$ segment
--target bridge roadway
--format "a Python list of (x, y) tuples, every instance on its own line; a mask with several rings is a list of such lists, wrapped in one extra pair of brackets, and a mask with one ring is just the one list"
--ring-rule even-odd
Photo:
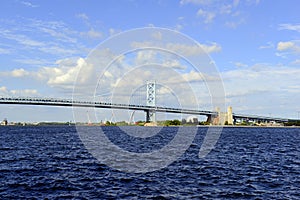
[[(160, 112), (175, 113), (195, 115), (204, 115), (211, 119), (218, 116), (218, 112), (198, 110), (185, 109), (179, 108), (172, 108), (156, 106), (157, 107), (143, 105), (119, 104), (101, 102), (89, 101), (83, 101), (66, 99), (50, 98), (42, 98), (20, 97), (0, 97), (0, 104), (9, 104), (32, 105), (56, 106), (69, 107), (87, 107), (100, 108), (113, 109), (136, 110), (143, 111), (149, 114), (149, 112)], [(292, 119), (268, 117), (255, 115), (237, 114), (233, 113), (233, 117), (234, 121), (238, 119), (243, 120), (248, 120), (261, 121), (263, 122), (268, 121), (283, 122), (287, 122)]]
[(140, 105), (122, 104), (106, 103), (102, 102), (88, 101), (82, 101), (66, 99), (48, 98), (32, 98), (24, 97), (26, 98), (20, 97), (17, 98), (13, 97), (1, 97), (0, 100), (0, 104), (8, 104), (31, 105), (40, 105), (51, 106), (74, 107), (87, 107), (100, 108), (113, 109), (136, 110), (148, 112), (152, 111), (159, 112), (178, 113), (196, 115), (217, 116), (218, 114), (217, 112), (197, 110), (185, 109), (178, 108), (158, 107)]
[(239, 119), (244, 120), (249, 120), (256, 121), (267, 122), (265, 121), (269, 122), (272, 121), (281, 123), (283, 122), (287, 122), (292, 120), (290, 119), (274, 117), (270, 117), (255, 115), (238, 114), (233, 113), (233, 119), (235, 120)]

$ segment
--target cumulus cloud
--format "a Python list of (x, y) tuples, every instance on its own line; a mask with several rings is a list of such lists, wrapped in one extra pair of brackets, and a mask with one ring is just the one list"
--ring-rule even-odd
[(176, 59), (171, 59), (173, 60), (169, 59), (171, 60), (166, 59), (164, 63), (163, 62), (162, 66), (169, 67), (176, 69), (180, 69), (183, 70), (187, 69), (187, 66), (183, 65), (185, 64), (180, 63), (180, 61)]
[(16, 69), (11, 72), (11, 75), (14, 77), (21, 77), (29, 75), (29, 72), (26, 71), (22, 68), (18, 69)]
[[(156, 51), (149, 49), (138, 51), (128, 55), (126, 54), (115, 60), (116, 56), (108, 49), (103, 50), (95, 50), (91, 56), (86, 59), (80, 58), (67, 58), (56, 61), (55, 66), (45, 66), (32, 71), (27, 71), (22, 68), (9, 71), (7, 74), (15, 78), (27, 77), (29, 79), (34, 79), (40, 82), (43, 87), (47, 86), (65, 93), (72, 93), (75, 80), (77, 88), (76, 92), (80, 93), (79, 99), (86, 92), (96, 91), (97, 95), (110, 94), (114, 93), (114, 98), (122, 103), (124, 99), (124, 95), (127, 96), (133, 92), (133, 90), (145, 84), (147, 80), (157, 80), (160, 84), (172, 89), (176, 95), (181, 96), (185, 102), (189, 102), (191, 89), (186, 91), (187, 87), (190, 87), (190, 83), (203, 83), (204, 79), (208, 80), (209, 76), (206, 77), (197, 72), (191, 70), (190, 66), (187, 65), (187, 61), (185, 61), (176, 55), (163, 51), (158, 55)], [(187, 54), (196, 55), (205, 52), (198, 47), (194, 49), (188, 45), (182, 46), (174, 44), (169, 44), (171, 48), (183, 51), (191, 51)], [(34, 95), (38, 92), (30, 89), (22, 92)], [(17, 90), (13, 90), (11, 94), (22, 94)], [(145, 65), (148, 61), (153, 61), (155, 64)], [(198, 95), (202, 94), (205, 88), (196, 93)], [(207, 50), (213, 52), (213, 48)], [(140, 68), (137, 64), (141, 64)], [(104, 58), (99, 60), (99, 57)], [(217, 46), (216, 44), (211, 46)]]
[(295, 46), (293, 42), (279, 42), (277, 45), (277, 50), (282, 51), (289, 49), (291, 49)]
[[(71, 58), (69, 59), (65, 59), (57, 61), (58, 66), (56, 67), (44, 67), (40, 68), (37, 72), (31, 72), (32, 76), (40, 80), (44, 81), (51, 87), (55, 87), (67, 89), (72, 89), (78, 73), (81, 69), (87, 67), (85, 59), (81, 58), (75, 59), (76, 58)], [(83, 83), (87, 80), (85, 79), (80, 79), (79, 82)], [(85, 74), (88, 80), (89, 73)]]
[(47, 77), (48, 79), (47, 83), (51, 86), (68, 85), (72, 85), (74, 82), (77, 74), (81, 66), (84, 65), (84, 59), (80, 58), (77, 61), (77, 65), (70, 67), (52, 68), (48, 67), (43, 68), (39, 73), (41, 73), (45, 75), (49, 74), (53, 74), (51, 76)]
[[(87, 69), (88, 67), (84, 58), (69, 58), (68, 59), (64, 59), (56, 61), (57, 67), (41, 67), (35, 71), (29, 71), (22, 68), (12, 70), (12, 71), (1, 72), (1, 76), (10, 76), (16, 78), (22, 78), (26, 77), (40, 81), (45, 82), (48, 86), (62, 88), (70, 90), (73, 86), (77, 76), (78, 72), (83, 68), (85, 69), (86, 77), (85, 81), (84, 79), (77, 80), (83, 83), (87, 80), (90, 75)], [(29, 90), (28, 89), (27, 93), (34, 92)], [(15, 93), (17, 93), (17, 89), (16, 91)]]
[(1, 86), (0, 88), (0, 92), (3, 93), (7, 93), (7, 88), (5, 86)]
[(280, 51), (288, 51), (292, 53), (299, 54), (300, 54), (300, 41), (298, 40), (294, 40), (294, 41), (278, 42), (277, 46), (277, 50)]
[(195, 81), (203, 81), (204, 79), (203, 75), (199, 72), (191, 71), (190, 72), (182, 75), (184, 79), (188, 82)]
[(9, 77), (13, 77), (17, 78), (24, 77), (30, 75), (30, 72), (27, 71), (22, 68), (18, 68), (20, 69), (13, 69), (12, 71), (8, 71), (0, 72), (1, 77), (2, 76)]

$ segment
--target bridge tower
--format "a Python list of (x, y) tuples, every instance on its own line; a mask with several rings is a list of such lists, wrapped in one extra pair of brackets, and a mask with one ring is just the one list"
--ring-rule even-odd
[(146, 111), (146, 122), (156, 122), (155, 112), (156, 100), (156, 85), (155, 81), (147, 81), (147, 94), (146, 105), (149, 106), (153, 107), (153, 110), (150, 110)]
[(227, 110), (227, 121), (229, 125), (233, 125), (234, 123), (233, 117), (232, 108), (230, 105)]

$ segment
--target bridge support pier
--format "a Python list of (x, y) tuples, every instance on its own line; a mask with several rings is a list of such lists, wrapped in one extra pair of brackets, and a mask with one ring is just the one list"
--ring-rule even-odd
[(149, 123), (151, 119), (150, 118), (150, 110), (146, 110), (145, 113), (146, 111), (146, 123)]
[(146, 121), (147, 123), (152, 122), (156, 122), (155, 117), (155, 111), (149, 110), (145, 110), (146, 116)]
[(217, 120), (218, 122), (218, 115), (207, 115), (207, 119), (206, 122), (208, 122), (210, 124), (214, 124), (215, 126), (216, 122)]
[(213, 120), (212, 115), (207, 115), (207, 119), (206, 122), (210, 124), (212, 124)]

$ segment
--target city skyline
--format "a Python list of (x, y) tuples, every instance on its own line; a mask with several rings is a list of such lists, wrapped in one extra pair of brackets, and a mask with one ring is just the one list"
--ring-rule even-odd
[[(293, 0), (283, 1), (236, 0), (230, 1), (214, 1), (192, 0), (170, 1), (137, 1), (133, 0), (115, 1), (63, 1), (20, 1), (3, 1), (0, 16), (0, 96), (30, 96), (71, 98), (74, 84), (78, 70), (93, 49), (103, 42), (119, 33), (133, 29), (147, 27), (161, 27), (180, 32), (196, 40), (209, 55), (218, 69), (224, 85), (227, 106), (233, 106), (233, 112), (290, 118), (299, 118), (300, 60), (300, 15), (297, 8), (297, 1)], [(64, 108), (6, 105), (0, 105), (0, 117), (13, 121), (69, 121), (73, 119), (72, 109)], [(198, 82), (197, 74), (184, 74)], [(103, 115), (103, 120), (111, 117)], [(179, 69), (181, 63), (177, 63)]]

